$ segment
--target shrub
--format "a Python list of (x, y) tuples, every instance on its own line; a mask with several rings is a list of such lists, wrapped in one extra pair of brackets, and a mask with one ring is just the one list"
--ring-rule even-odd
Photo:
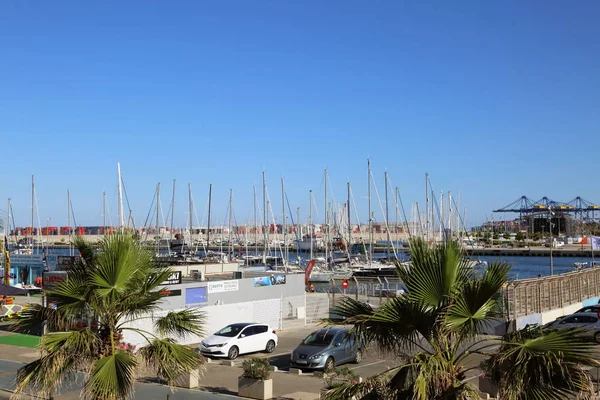
[(326, 389), (332, 389), (343, 384), (349, 384), (347, 383), (355, 384), (359, 383), (359, 377), (351, 370), (347, 367), (339, 368), (340, 367), (325, 371), (324, 379), (326, 387)]
[(268, 380), (270, 376), (270, 369), (269, 371), (270, 364), (269, 360), (265, 358), (254, 357), (243, 362), (243, 378), (262, 380)]

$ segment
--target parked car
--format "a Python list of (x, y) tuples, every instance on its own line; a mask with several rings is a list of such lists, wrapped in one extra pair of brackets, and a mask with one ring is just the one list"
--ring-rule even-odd
[(213, 357), (225, 357), (231, 360), (236, 359), (237, 355), (263, 351), (271, 354), (276, 348), (278, 341), (276, 331), (271, 329), (268, 324), (248, 323), (236, 323), (227, 326), (210, 336), (204, 339), (199, 346), (200, 354)]
[(546, 327), (551, 328), (563, 329), (570, 328), (581, 328), (582, 332), (581, 337), (594, 339), (596, 342), (600, 342), (600, 321), (596, 312), (579, 312), (557, 319), (557, 320), (546, 325)]
[(581, 310), (576, 311), (576, 313), (595, 313), (597, 314), (600, 310), (600, 304), (596, 304), (588, 306), (587, 306), (580, 309)]
[(362, 353), (363, 347), (349, 328), (324, 328), (313, 332), (305, 338), (299, 346), (291, 353), (290, 362), (291, 366), (303, 369), (322, 369), (327, 370), (333, 368), (337, 365), (349, 362), (360, 363), (362, 360)]

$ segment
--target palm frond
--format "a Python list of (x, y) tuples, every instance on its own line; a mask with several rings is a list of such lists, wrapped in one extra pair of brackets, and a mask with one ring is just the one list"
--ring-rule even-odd
[(17, 319), (11, 325), (11, 329), (23, 333), (31, 333), (38, 332), (43, 324), (47, 324), (48, 329), (58, 331), (66, 330), (71, 324), (71, 320), (63, 316), (58, 310), (38, 304), (29, 304), (21, 313), (21, 318)]
[(577, 329), (547, 330), (540, 327), (528, 327), (523, 330), (507, 335), (501, 345), (497, 354), (493, 354), (482, 366), (490, 376), (492, 380), (499, 385), (502, 398), (518, 400), (525, 399), (551, 399), (566, 398), (577, 395), (586, 394), (591, 394), (593, 388), (591, 380), (584, 367), (600, 367), (600, 362), (595, 359), (598, 349), (595, 343), (582, 341), (577, 339), (583, 331)]
[(102, 343), (99, 337), (88, 328), (80, 330), (75, 330), (63, 332), (52, 332), (43, 336), (40, 347), (50, 353), (58, 352), (59, 350), (83, 359), (92, 359), (96, 357), (100, 350)]
[(79, 252), (81, 256), (81, 264), (90, 267), (95, 265), (95, 249), (93, 245), (89, 242), (85, 240), (82, 236), (77, 235), (74, 240), (74, 246)]
[(190, 308), (179, 311), (171, 311), (163, 317), (156, 319), (155, 324), (158, 333), (163, 336), (169, 336), (174, 335), (182, 337), (185, 337), (189, 335), (204, 336), (203, 326), (206, 320), (206, 314), (201, 311)]
[(457, 243), (450, 241), (437, 246), (429, 246), (423, 239), (415, 238), (410, 241), (411, 262), (409, 266), (397, 270), (400, 278), (407, 288), (408, 295), (414, 302), (440, 308), (448, 304), (452, 292), (468, 281), (472, 275), (471, 271)]
[(118, 351), (97, 361), (94, 366), (87, 381), (84, 386), (81, 393), (81, 398), (90, 400), (101, 399), (128, 399), (132, 397), (135, 377), (134, 373), (137, 363), (133, 356), (124, 352)]
[(194, 370), (199, 370), (203, 363), (204, 358), (195, 351), (187, 346), (176, 344), (173, 339), (166, 338), (164, 339), (155, 339), (146, 346), (139, 349), (139, 354), (145, 362), (147, 366), (154, 370), (158, 376), (166, 380), (169, 385), (173, 384), (177, 378), (185, 372), (190, 372)]
[(71, 376), (81, 364), (76, 355), (69, 355), (65, 352), (60, 350), (56, 352), (47, 354), (32, 362), (18, 369), (15, 379), (16, 383), (15, 394), (28, 393), (37, 393), (41, 392), (48, 396), (52, 394), (52, 390), (60, 385), (62, 381)]
[(497, 262), (490, 265), (481, 278), (469, 280), (462, 285), (460, 289), (454, 295), (454, 300), (447, 312), (447, 323), (452, 327), (456, 328), (463, 334), (473, 335), (479, 332), (492, 321), (491, 318), (494, 314), (496, 310), (497, 295), (499, 291), (506, 282), (510, 266), (505, 263)]

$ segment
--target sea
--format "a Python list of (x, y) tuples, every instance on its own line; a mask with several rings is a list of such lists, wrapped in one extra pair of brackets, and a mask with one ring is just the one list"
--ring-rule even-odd
[[(494, 256), (482, 256), (478, 257), (470, 257), (474, 260), (486, 261), (489, 264), (496, 261), (502, 261), (508, 263), (512, 267), (509, 274), (509, 279), (524, 279), (550, 275), (551, 270), (550, 265), (550, 257), (533, 257), (511, 256), (498, 257)], [(552, 257), (553, 274), (559, 274), (574, 271), (574, 263), (587, 263), (588, 266), (592, 265), (592, 258), (588, 257)], [(47, 254), (66, 256), (69, 255), (69, 248), (47, 248)], [(299, 254), (290, 250), (289, 255), (290, 262), (294, 262), (298, 260), (299, 255), (303, 259), (308, 259), (308, 255), (303, 253)], [(408, 254), (400, 252), (398, 255), (400, 259), (409, 260)], [(386, 257), (386, 253), (375, 253), (375, 258), (380, 257)], [(41, 253), (42, 249), (33, 249), (33, 253)], [(600, 262), (600, 256), (594, 260)]]

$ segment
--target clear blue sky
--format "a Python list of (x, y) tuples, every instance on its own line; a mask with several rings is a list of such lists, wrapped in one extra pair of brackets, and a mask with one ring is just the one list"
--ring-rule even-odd
[[(223, 222), (230, 187), (234, 189), (234, 211), (240, 223), (252, 216), (252, 184), (261, 184), (261, 172), (265, 169), (276, 215), (281, 213), (279, 180), (284, 177), (292, 208), (300, 207), (302, 220), (308, 214), (308, 190), (312, 188), (323, 216), (323, 169), (328, 167), (334, 199), (345, 200), (345, 184), (350, 179), (363, 223), (366, 219), (366, 159), (370, 156), (378, 190), (383, 194), (383, 174), (387, 168), (393, 185), (399, 187), (405, 205), (424, 202), (424, 174), (429, 171), (435, 192), (460, 189), (470, 225), (482, 222), (488, 214), (524, 194), (536, 199), (545, 196), (564, 202), (578, 195), (600, 204), (600, 190), (595, 179), (600, 141), (600, 3), (596, 1), (502, 1), (414, 2), (396, 1), (56, 1), (0, 1), (0, 149), (4, 166), (0, 171), (0, 210), (11, 196), (18, 227), (30, 224), (30, 174), (35, 174), (40, 220), (55, 226), (66, 225), (66, 191), (69, 187), (78, 225), (102, 225), (102, 191), (107, 191), (113, 222), (116, 218), (116, 162), (121, 162), (126, 188), (138, 225), (146, 218), (157, 182), (162, 182), (164, 211), (168, 210), (172, 179), (177, 178), (176, 223), (183, 226), (187, 217), (187, 184), (191, 182), (200, 219), (204, 212), (209, 182), (213, 184), (214, 222)], [(377, 200), (373, 200), (378, 221), (383, 218)]]

